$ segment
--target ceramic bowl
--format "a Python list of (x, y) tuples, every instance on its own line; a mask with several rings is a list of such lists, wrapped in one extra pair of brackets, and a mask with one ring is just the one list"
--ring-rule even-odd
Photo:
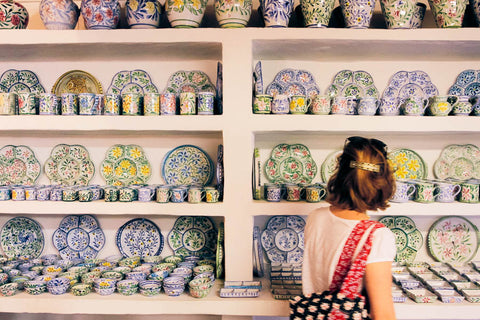
[(57, 276), (55, 275), (40, 275), (36, 277), (35, 276), (34, 280), (47, 282), (55, 278)]
[(138, 287), (139, 283), (138, 281), (129, 279), (125, 279), (125, 280), (118, 281), (116, 285), (117, 287), (117, 289), (123, 289), (135, 287)]
[(104, 295), (103, 296), (107, 295), (111, 295), (115, 290), (115, 286), (113, 287), (95, 287), (94, 285), (94, 291), (100, 295)]
[(213, 285), (213, 283), (210, 278), (203, 277), (205, 278), (198, 278), (190, 281), (189, 284), (189, 288), (204, 289), (210, 289)]
[(62, 272), (63, 270), (63, 268), (61, 266), (57, 265), (50, 265), (45, 267), (44, 267), (42, 271), (42, 274), (47, 275), (56, 275)]
[(202, 259), (198, 256), (190, 255), (191, 256), (186, 256), (184, 257), (184, 261), (191, 262), (197, 262), (201, 260)]
[(90, 293), (92, 288), (91, 285), (87, 284), (80, 283), (73, 285), (71, 289), (72, 294), (76, 296), (84, 296)]
[(206, 259), (201, 259), (203, 260), (199, 260), (197, 263), (198, 266), (207, 265), (211, 265), (209, 266), (215, 267), (216, 263), (214, 260)]
[(135, 256), (133, 257), (128, 257), (121, 260), (118, 263), (119, 266), (126, 266), (131, 268), (135, 268), (136, 267), (140, 264), (140, 260), (141, 260), (139, 256)]
[(201, 273), (195, 276), (194, 275), (194, 279), (203, 278), (209, 278), (213, 283), (215, 280), (215, 276), (213, 272), (203, 272), (205, 273)]
[(134, 270), (131, 271), (136, 272), (143, 272), (147, 274), (147, 275), (151, 273), (152, 265), (148, 264), (143, 264), (139, 266), (132, 269)]
[(4, 284), (8, 282), (9, 277), (7, 273), (0, 273), (0, 285)]
[(196, 298), (202, 298), (206, 297), (209, 293), (211, 289), (211, 288), (202, 289), (202, 288), (193, 287), (189, 287), (189, 289), (190, 295)]
[(96, 266), (92, 268), (91, 267), (90, 271), (98, 272), (103, 273), (103, 272), (111, 270), (111, 268), (107, 266)]
[(122, 280), (124, 276), (124, 274), (120, 272), (116, 271), (114, 271), (108, 270), (110, 271), (104, 271), (101, 275), (101, 277), (116, 280)]
[(37, 295), (42, 293), (46, 291), (46, 283), (45, 281), (35, 280), (31, 280), (24, 282), (24, 289), (28, 294)]
[(58, 295), (66, 293), (70, 286), (70, 279), (63, 277), (59, 277), (61, 278), (56, 278), (51, 280), (47, 282), (47, 288), (50, 293), (54, 295)]
[(164, 278), (163, 282), (164, 286), (174, 287), (180, 287), (180, 286), (184, 287), (185, 285), (185, 281), (183, 277), (179, 276), (169, 276), (165, 278)]
[(161, 290), (161, 283), (163, 282), (156, 280), (144, 280), (139, 283), (139, 290), (142, 295), (147, 296), (149, 297), (154, 296), (159, 294)]
[(145, 263), (156, 264), (157, 264), (161, 263), (163, 259), (162, 257), (158, 255), (153, 255), (155, 256), (145, 256), (142, 258)]
[(101, 272), (95, 271), (91, 272), (88, 272), (82, 275), (81, 278), (81, 282), (85, 284), (93, 284), (94, 280), (100, 278)]
[(99, 279), (94, 279), (93, 284), (94, 287), (97, 288), (114, 288), (115, 290), (115, 286), (117, 281), (112, 279), (102, 278), (97, 278)]
[(138, 286), (134, 286), (134, 287), (121, 288), (117, 288), (118, 293), (123, 294), (121, 295), (129, 296), (134, 294), (138, 292)]
[(182, 256), (175, 255), (171, 255), (164, 258), (164, 262), (171, 263), (175, 264), (176, 265), (181, 262), (183, 261), (183, 260)]
[(146, 280), (147, 276), (147, 273), (143, 272), (130, 272), (125, 275), (125, 278), (128, 279), (135, 280), (140, 282), (141, 281)]
[(164, 286), (164, 290), (167, 295), (170, 296), (177, 296), (181, 295), (184, 291), (184, 287), (175, 288), (167, 287)]
[(166, 270), (164, 271), (172, 272), (175, 268), (176, 264), (172, 263), (159, 263), (161, 264), (154, 265), (151, 270), (153, 272), (161, 271)]
[(206, 272), (214, 272), (215, 268), (213, 266), (209, 265), (200, 265), (193, 268), (193, 274), (196, 275)]
[(123, 266), (117, 266), (119, 267), (114, 267), (111, 271), (121, 272), (121, 273), (125, 275), (126, 274), (132, 271), (133, 270), (129, 267)]
[(0, 286), (0, 295), (5, 296), (5, 297), (12, 296), (16, 294), (18, 289), (18, 283), (17, 283), (11, 282), (13, 283), (8, 283), (1, 285)]
[(147, 278), (150, 280), (162, 280), (167, 277), (168, 277), (169, 273), (168, 271), (158, 271), (150, 274)]
[(87, 267), (83, 266), (73, 266), (67, 269), (69, 272), (73, 272), (73, 273), (81, 275), (85, 274), (89, 272), (89, 269)]
[(32, 279), (23, 275), (22, 276), (18, 276), (13, 278), (11, 278), (10, 282), (12, 283), (16, 283), (18, 286), (18, 290), (23, 290), (24, 286), (24, 282), (27, 281), (31, 280)]
[(13, 277), (18, 276), (22, 274), (21, 270), (17, 269), (14, 268), (14, 269), (9, 270), (7, 273), (10, 278)]
[(187, 268), (192, 269), (197, 265), (196, 262), (192, 261), (183, 261), (179, 263), (178, 262), (177, 267), (183, 267)]

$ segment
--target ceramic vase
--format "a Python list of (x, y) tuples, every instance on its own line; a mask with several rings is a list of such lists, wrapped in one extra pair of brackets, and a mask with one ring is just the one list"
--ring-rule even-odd
[(410, 26), (412, 29), (421, 28), (422, 26), (426, 10), (426, 6), (424, 3), (418, 2), (417, 2), (415, 7), (415, 11), (413, 16), (410, 22), (411, 22), (411, 26)]
[(291, 16), (293, 11), (294, 4), (294, 0), (262, 0), (260, 4), (262, 11), (265, 24), (265, 27), (287, 27)]
[(127, 0), (126, 5), (127, 22), (130, 28), (135, 29), (158, 28), (160, 24), (161, 10), (160, 3), (156, 0)]
[(53, 30), (59, 30), (74, 29), (77, 23), (80, 11), (78, 6), (71, 0), (42, 0), (40, 3), (40, 7), (39, 11), (41, 19), (46, 29)]
[(328, 27), (329, 22), (331, 17), (335, 2), (334, 0), (301, 0), (300, 2), (302, 11), (304, 18), (304, 23), (306, 27)]
[(165, 4), (167, 15), (168, 20), (172, 27), (179, 28), (194, 28), (199, 26), (203, 18), (206, 8), (207, 0), (167, 0)]
[(438, 28), (461, 28), (468, 0), (428, 0), (429, 4), (434, 17), (435, 22)]
[(118, 0), (82, 0), (81, 7), (81, 12), (84, 19), (85, 25), (87, 29), (116, 29), (118, 25), (120, 18), (120, 5)]
[(374, 7), (375, 5), (375, 0), (340, 0), (340, 4), (344, 18), (345, 22), (345, 26), (348, 28), (359, 28), (361, 29), (368, 28), (370, 25)]
[(392, 29), (411, 29), (411, 21), (414, 17), (416, 9), (416, 4), (415, 0), (381, 0), (380, 2), (383, 16), (384, 16), (387, 28)]
[(216, 18), (221, 28), (241, 28), (246, 26), (250, 18), (252, 10), (252, 0), (215, 0), (214, 2), (215, 12)]
[(17, 2), (10, 0), (0, 0), (0, 29), (26, 29), (29, 20), (29, 16), (28, 12), (24, 6)]

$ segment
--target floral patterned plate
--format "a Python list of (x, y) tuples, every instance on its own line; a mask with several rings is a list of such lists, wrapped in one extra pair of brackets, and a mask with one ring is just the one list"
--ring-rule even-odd
[(410, 97), (420, 97), (427, 100), (430, 96), (438, 95), (438, 88), (431, 82), (430, 78), (426, 72), (416, 70), (418, 71), (399, 71), (393, 75), (383, 93), (382, 98), (384, 99), (399, 98), (404, 99)]
[(108, 185), (114, 185), (119, 186), (133, 184), (140, 184), (145, 183), (151, 178), (151, 166), (141, 147), (137, 145), (122, 145), (118, 144), (113, 146), (108, 150), (105, 158), (101, 165), (101, 174)]
[(216, 255), (217, 248), (218, 234), (212, 221), (208, 217), (196, 216), (182, 216), (177, 219), (172, 229), (168, 235), (168, 243), (176, 255), (187, 256), (191, 255), (203, 257), (210, 257)]
[(407, 179), (425, 179), (428, 173), (427, 166), (421, 156), (414, 151), (410, 149), (402, 148), (398, 148), (400, 149), (395, 149), (389, 152), (388, 157), (392, 165), (396, 170), (394, 174), (396, 179), (404, 180)]
[(277, 183), (310, 183), (316, 175), (317, 171), (317, 166), (310, 153), (309, 149), (304, 144), (279, 144), (272, 149), (270, 158), (266, 161), (264, 169), (267, 178), (270, 182)]
[(158, 226), (153, 222), (144, 218), (137, 218), (129, 221), (119, 228), (116, 235), (116, 244), (119, 250), (124, 257), (140, 256), (140, 257), (160, 255), (163, 249), (164, 243), (164, 239)]
[(303, 262), (304, 238), (304, 233), (305, 221), (302, 217), (293, 215), (289, 216), (274, 216), (270, 218), (260, 236), (262, 246), (265, 251), (270, 262), (276, 262), (299, 263)]
[(423, 237), (420, 231), (416, 227), (415, 223), (411, 218), (404, 216), (385, 216), (378, 220), (391, 230), (395, 234), (397, 252), (396, 254), (395, 261), (400, 262), (411, 262), (415, 259), (417, 252), (423, 245)]
[(364, 71), (360, 71), (342, 70), (336, 74), (331, 85), (327, 90), (327, 94), (332, 97), (339, 96), (355, 96), (356, 98), (371, 97), (378, 98), (378, 91), (374, 84), (373, 78), (368, 72)]
[(73, 185), (88, 185), (94, 174), (95, 168), (93, 163), (86, 148), (80, 145), (73, 145), (59, 144), (53, 148), (50, 156), (46, 161), (44, 165), (44, 171), (52, 184)]
[(320, 94), (320, 90), (315, 81), (313, 75), (309, 72), (304, 70), (292, 69), (284, 69), (276, 74), (273, 82), (267, 86), (264, 93), (271, 95), (281, 94), (294, 95), (305, 95), (311, 97)]
[(21, 93), (25, 92), (40, 93), (44, 93), (45, 91), (44, 87), (41, 84), (36, 74), (29, 70), (21, 70), (9, 69), (2, 74), (0, 78), (0, 92), (8, 92)]
[(480, 95), (480, 70), (475, 70), (469, 69), (463, 71), (458, 75), (454, 84), (450, 88), (448, 92), (449, 95), (462, 95), (473, 96)]
[(177, 71), (171, 75), (168, 81), (166, 87), (164, 91), (174, 93), (178, 98), (181, 92), (209, 92), (216, 93), (215, 87), (210, 80), (207, 74), (202, 71)]
[(41, 171), (41, 166), (34, 153), (29, 147), (21, 145), (19, 146), (8, 145), (0, 149), (0, 185), (34, 185)]
[(472, 178), (480, 179), (480, 148), (472, 144), (462, 145), (453, 144), (444, 148), (441, 153), (439, 158), (434, 162), (433, 172), (436, 178), (444, 180), (445, 179), (450, 178), (463, 181)]
[(428, 232), (427, 239), (428, 249), (433, 258), (437, 261), (446, 263), (451, 262), (459, 263), (460, 262), (468, 262), (474, 258), (477, 252), (479, 240), (477, 227), (471, 222), (465, 218), (458, 216), (447, 216), (439, 219), (433, 223)]
[(207, 186), (212, 181), (214, 173), (214, 168), (213, 163), (208, 154), (198, 147), (191, 145), (182, 145), (170, 151), (165, 156), (161, 168), (163, 178), (167, 184), (180, 185), (202, 184)]
[(158, 93), (158, 90), (154, 84), (153, 84), (149, 75), (146, 71), (141, 70), (137, 70), (127, 71), (121, 71), (115, 74), (108, 89), (107, 88), (107, 93), (112, 94), (137, 93), (143, 94), (146, 93)]
[(342, 154), (342, 150), (338, 150), (329, 154), (324, 161), (321, 166), (321, 173), (322, 181), (326, 183), (327, 183), (330, 178), (333, 174), (337, 168), (338, 160), (338, 156)]
[(105, 236), (96, 218), (91, 215), (69, 215), (62, 219), (58, 228), (54, 233), (52, 238), (54, 247), (58, 250), (61, 257), (66, 260), (74, 260), (78, 258), (85, 259), (95, 258), (100, 250), (102, 249), (105, 243)]
[(11, 259), (15, 259), (20, 257), (35, 258), (40, 256), (44, 247), (45, 241), (41, 226), (35, 220), (25, 217), (16, 217), (7, 221), (0, 232), (0, 244), (4, 254)]
[(51, 92), (55, 94), (60, 97), (64, 93), (73, 93), (77, 94), (82, 93), (90, 93), (103, 94), (103, 89), (101, 83), (91, 74), (81, 70), (71, 70), (61, 75), (57, 80), (52, 88)]

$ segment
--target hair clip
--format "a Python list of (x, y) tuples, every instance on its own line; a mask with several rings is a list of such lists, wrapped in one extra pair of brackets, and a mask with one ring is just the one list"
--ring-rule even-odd
[(380, 165), (373, 164), (371, 163), (359, 162), (355, 161), (351, 161), (350, 164), (350, 168), (357, 168), (363, 170), (380, 173)]

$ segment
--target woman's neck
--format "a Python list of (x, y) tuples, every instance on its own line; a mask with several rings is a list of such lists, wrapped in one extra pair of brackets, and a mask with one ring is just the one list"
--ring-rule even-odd
[(343, 219), (354, 220), (369, 220), (370, 216), (365, 212), (361, 212), (353, 210), (339, 208), (334, 206), (330, 206), (330, 210), (332, 214), (338, 217)]

